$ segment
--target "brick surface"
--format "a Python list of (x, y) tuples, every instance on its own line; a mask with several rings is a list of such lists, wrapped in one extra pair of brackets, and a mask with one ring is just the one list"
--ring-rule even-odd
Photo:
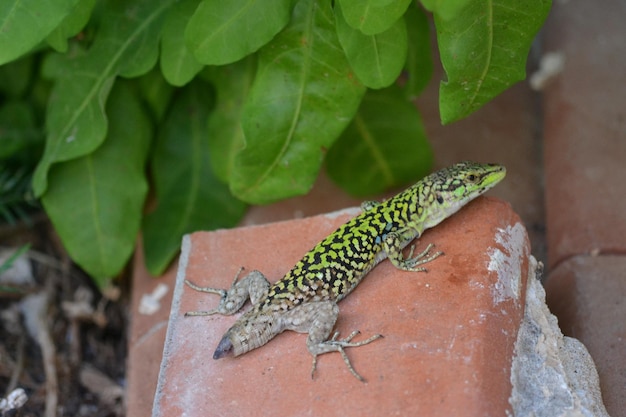
[(339, 354), (332, 353), (320, 356), (315, 380), (310, 380), (311, 357), (306, 348), (304, 335), (286, 332), (262, 347), (237, 358), (212, 359), (212, 353), (222, 335), (237, 317), (220, 316), (183, 318), (184, 311), (210, 309), (217, 304), (219, 297), (193, 291), (182, 284), (184, 277), (204, 286), (228, 287), (239, 267), (262, 270), (272, 282), (279, 278), (311, 247), (349, 217), (344, 213), (225, 231), (194, 233), (187, 238), (183, 249), (154, 411), (154, 416), (258, 415), (423, 415), (502, 416), (509, 407), (511, 357), (522, 312), (529, 245), (524, 229), (508, 204), (489, 198), (480, 198), (436, 228), (425, 233), (417, 249), (432, 241), (447, 254), (430, 263), (428, 273), (409, 273), (396, 270), (389, 262), (384, 262), (372, 271), (354, 292), (341, 303), (337, 328), (343, 336), (355, 329), (362, 330), (362, 338), (381, 331), (386, 337), (366, 346), (347, 350), (355, 368), (369, 381), (364, 384), (356, 380), (347, 370)]
[(560, 326), (564, 334), (577, 338), (586, 346), (594, 360), (598, 371), (603, 398), (608, 413), (613, 417), (626, 417), (626, 341), (626, 303), (624, 295), (626, 291), (626, 258), (621, 256), (610, 256), (577, 256), (564, 262), (551, 272), (546, 283), (547, 301), (553, 313), (558, 317)]
[[(158, 379), (159, 365), (161, 361), (174, 287), (177, 267), (175, 262), (158, 280), (151, 277), (144, 266), (143, 251), (139, 244), (134, 261), (133, 274), (133, 288), (130, 314), (131, 318), (127, 375), (128, 380), (126, 406), (128, 416), (143, 416), (148, 415), (152, 407)], [(139, 307), (142, 296), (152, 293), (159, 284), (168, 286), (168, 291), (160, 301), (161, 307), (152, 315), (139, 314)]]
[(626, 113), (622, 86), (626, 83), (626, 56), (622, 53), (626, 39), (626, 27), (623, 20), (626, 9), (620, 0), (609, 0), (600, 7), (596, 3), (572, 0), (567, 2), (555, 2), (545, 30), (545, 51), (563, 53), (565, 60), (564, 70), (544, 91), (546, 202), (548, 256), (549, 274), (546, 286), (548, 305), (558, 318), (564, 333), (580, 339), (589, 350), (597, 366), (606, 407), (611, 416), (626, 416), (626, 326), (626, 274), (626, 238), (626, 194), (623, 190), (626, 183)]
[(626, 173), (626, 110), (622, 85), (626, 85), (626, 54), (622, 53), (626, 42), (625, 7), (621, 0), (608, 0), (599, 7), (597, 3), (580, 0), (555, 3), (546, 27), (546, 52), (562, 52), (565, 57), (565, 69), (545, 91), (545, 150), (547, 237), (549, 266), (553, 266), (571, 256), (590, 252), (610, 253), (626, 253), (626, 222), (624, 218)]

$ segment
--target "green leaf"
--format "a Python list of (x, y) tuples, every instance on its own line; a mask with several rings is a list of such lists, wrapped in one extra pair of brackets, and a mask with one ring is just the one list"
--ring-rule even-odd
[(180, 248), (181, 239), (184, 234), (199, 230), (206, 230), (234, 226), (241, 218), (245, 209), (245, 205), (231, 196), (227, 186), (220, 182), (213, 174), (210, 163), (207, 129), (206, 121), (209, 114), (212, 89), (206, 82), (194, 81), (184, 89), (174, 102), (163, 126), (155, 148), (151, 168), (156, 189), (158, 204), (156, 210), (146, 216), (143, 227), (144, 245), (148, 270), (154, 275), (161, 274)]
[(101, 26), (97, 37), (89, 51), (83, 54), (65, 56), (61, 59), (51, 60), (51, 68), (46, 71), (58, 77), (51, 94), (46, 119), (48, 136), (43, 157), (35, 172), (33, 185), (36, 196), (40, 196), (46, 191), (48, 170), (52, 164), (77, 158), (94, 151), (103, 141), (107, 131), (107, 123), (103, 108), (116, 75), (135, 76), (144, 73), (154, 65), (158, 52), (158, 34), (162, 25), (164, 14), (173, 0), (136, 0), (130, 5), (122, 6), (122, 2), (104, 2), (102, 7), (110, 7), (104, 11)]
[(256, 73), (256, 57), (252, 55), (233, 64), (224, 66), (210, 67), (204, 72), (207, 79), (211, 81), (216, 90), (216, 108), (209, 114), (208, 127), (209, 146), (211, 150), (210, 158), (214, 173), (222, 182), (229, 183), (236, 155), (244, 146), (245, 140), (241, 124), (241, 119), (244, 101), (248, 94)]
[(273, 0), (270, 5), (264, 0), (203, 0), (189, 22), (185, 35), (189, 48), (201, 63), (209, 65), (222, 65), (237, 61), (251, 53), (256, 51), (272, 39), (289, 22), (292, 6), (292, 0)]
[(144, 171), (151, 135), (151, 125), (138, 100), (123, 83), (117, 83), (111, 93), (106, 109), (109, 119), (109, 130), (106, 140), (98, 150), (86, 156), (55, 165), (50, 172), (48, 190), (41, 200), (56, 230), (73, 260), (89, 273), (100, 287), (105, 286), (110, 278), (118, 274), (133, 252), (142, 214), (143, 206), (148, 187)]
[(335, 140), (352, 118), (364, 92), (364, 88), (354, 77), (337, 38), (330, 2), (320, 2), (309, 0), (302, 0), (296, 5), (290, 25), (260, 51), (259, 66), (254, 84), (244, 107), (242, 126), (245, 134), (246, 146), (236, 157), (231, 180), (231, 189), (235, 195), (244, 201), (261, 204), (308, 192), (317, 175), (325, 151)]
[(339, 5), (335, 10), (337, 33), (341, 45), (351, 66), (354, 70), (359, 80), (367, 87), (377, 89), (389, 86), (398, 78), (406, 61), (407, 49), (407, 31), (404, 19), (398, 19), (385, 31), (372, 35), (366, 35), (348, 25), (344, 18)]
[[(118, 71), (118, 75), (129, 78), (137, 77), (145, 74), (153, 68), (157, 62), (159, 54), (159, 43), (164, 21), (171, 5), (176, 0), (136, 0), (136, 4), (129, 6), (120, 0), (121, 4), (125, 5), (123, 9), (114, 11), (110, 17), (104, 19), (118, 19), (113, 28), (116, 32), (121, 30), (136, 38), (125, 39), (115, 35), (115, 39), (106, 39), (115, 42), (119, 42), (117, 53), (120, 57)], [(130, 13), (132, 18), (121, 19), (118, 12), (123, 12), (125, 16)], [(120, 28), (123, 24), (127, 27)], [(114, 54), (111, 58), (116, 59)]]
[(161, 72), (156, 68), (143, 76), (138, 78), (138, 84), (142, 97), (151, 111), (151, 113), (155, 120), (160, 121), (162, 120), (171, 102), (171, 98), (176, 89), (169, 84), (164, 78)]
[(0, 107), (0, 160), (9, 158), (28, 147), (34, 142), (41, 137), (41, 133), (36, 126), (32, 107), (26, 102), (22, 100), (11, 100), (3, 103)]
[(201, 0), (183, 0), (172, 7), (169, 12), (163, 28), (160, 63), (163, 75), (168, 82), (176, 86), (183, 86), (193, 79), (196, 74), (202, 69), (203, 65), (196, 59), (188, 48), (185, 42), (185, 29), (191, 17), (194, 13)]
[(550, 0), (534, 0), (523, 2), (512, 0), (501, 0), (486, 2), (482, 0), (472, 0), (455, 18), (448, 20), (435, 16), (441, 60), (447, 76), (447, 81), (440, 84), (440, 108), (442, 124), (447, 124), (467, 116), (479, 108), (516, 82), (525, 79), (526, 59), (533, 39), (546, 18), (550, 8)]
[(442, 20), (448, 20), (458, 16), (462, 12), (464, 8), (471, 0), (420, 0), (425, 9), (429, 11), (434, 14), (438, 15)]
[(405, 67), (408, 74), (408, 78), (404, 87), (406, 97), (411, 100), (415, 99), (423, 90), (431, 79), (433, 70), (433, 65), (429, 35), (430, 30), (427, 16), (421, 8), (412, 3), (405, 14), (408, 36), (408, 47), (407, 58)]
[(26, 53), (43, 40), (71, 11), (78, 0), (59, 0), (51, 1), (29, 0), (3, 0), (0, 4), (0, 65), (15, 59)]
[(392, 27), (404, 14), (411, 1), (407, 0), (382, 1), (378, 0), (339, 0), (344, 17), (347, 23), (352, 27), (367, 35), (374, 35), (385, 31)]
[(380, 193), (389, 188), (407, 184), (427, 174), (432, 163), (432, 150), (426, 138), (424, 128), (416, 107), (405, 100), (402, 90), (395, 85), (383, 90), (368, 90), (354, 119), (335, 144), (329, 149), (326, 159), (327, 172), (331, 178), (352, 195), (362, 197)]
[(0, 66), (0, 92), (9, 97), (16, 98), (25, 94), (33, 77), (35, 62), (31, 54), (10, 63)]
[(77, 2), (70, 14), (68, 14), (58, 26), (47, 36), (46, 40), (50, 46), (59, 52), (66, 52), (68, 48), (67, 39), (77, 34), (82, 30), (89, 20), (92, 11), (95, 5), (96, 0), (82, 0)]

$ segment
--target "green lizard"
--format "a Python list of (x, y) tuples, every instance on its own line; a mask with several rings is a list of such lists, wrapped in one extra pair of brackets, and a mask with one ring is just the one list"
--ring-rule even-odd
[(433, 245), (428, 245), (424, 251), (413, 257), (413, 245), (408, 257), (404, 257), (402, 250), (426, 229), (433, 227), (456, 212), (470, 201), (494, 186), (505, 177), (506, 171), (502, 165), (463, 162), (433, 173), (394, 197), (384, 202), (366, 202), (362, 204), (363, 212), (344, 224), (309, 251), (281, 280), (271, 285), (261, 272), (254, 270), (238, 282), (238, 274), (229, 290), (199, 287), (186, 280), (186, 284), (196, 290), (221, 295), (219, 307), (209, 311), (188, 312), (185, 316), (195, 316), (216, 314), (231, 315), (237, 312), (249, 297), (253, 307), (241, 316), (224, 335), (213, 355), (214, 359), (240, 355), (263, 345), (285, 330), (308, 333), (307, 348), (313, 356), (312, 378), (316, 367), (317, 355), (338, 351), (352, 374), (359, 380), (365, 380), (354, 370), (343, 348), (362, 346), (383, 336), (378, 334), (359, 342), (351, 342), (358, 332), (354, 332), (344, 339), (338, 339), (338, 332), (329, 338), (339, 313), (338, 302), (348, 295), (361, 281), (369, 271), (387, 257), (396, 268), (407, 271), (426, 271), (422, 265), (440, 256), (442, 252), (430, 253)]

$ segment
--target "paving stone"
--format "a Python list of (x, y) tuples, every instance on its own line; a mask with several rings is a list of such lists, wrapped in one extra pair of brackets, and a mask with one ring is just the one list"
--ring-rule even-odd
[[(158, 377), (169, 316), (177, 268), (177, 261), (158, 279), (150, 276), (145, 267), (142, 247), (140, 243), (136, 252), (133, 267), (133, 286), (130, 315), (132, 319), (130, 323), (130, 336), (128, 346), (129, 352), (127, 366), (127, 387), (126, 412), (128, 416), (144, 416), (149, 415), (152, 408)], [(152, 314), (143, 314), (139, 312), (142, 297), (152, 294), (159, 285), (167, 285), (168, 291), (160, 300), (161, 307)]]
[(339, 354), (332, 353), (320, 356), (314, 381), (310, 378), (311, 357), (306, 348), (304, 335), (287, 331), (262, 347), (236, 358), (212, 359), (212, 354), (222, 335), (237, 317), (218, 316), (183, 318), (184, 311), (209, 309), (217, 305), (218, 296), (196, 292), (182, 284), (185, 277), (202, 286), (229, 287), (239, 267), (262, 270), (273, 282), (279, 278), (311, 247), (355, 213), (339, 213), (259, 226), (211, 232), (197, 232), (185, 238), (153, 416), (262, 415), (431, 415), (502, 416), (509, 409), (511, 359), (523, 308), (525, 281), (528, 274), (529, 243), (524, 228), (508, 204), (492, 198), (479, 198), (457, 214), (423, 235), (417, 249), (432, 241), (447, 254), (428, 264), (429, 273), (409, 273), (397, 270), (387, 261), (375, 268), (353, 293), (340, 303), (340, 315), (336, 328), (345, 336), (355, 329), (361, 329), (363, 338), (380, 331), (386, 337), (368, 345), (346, 350), (354, 366), (369, 382), (361, 383), (349, 373)]
[(626, 110), (622, 85), (626, 85), (626, 54), (622, 53), (626, 43), (625, 6), (621, 0), (608, 0), (600, 6), (596, 3), (579, 0), (555, 3), (546, 27), (545, 40), (545, 51), (563, 53), (565, 60), (563, 72), (544, 90), (545, 124), (545, 157), (547, 234), (548, 246), (548, 266), (553, 267), (569, 257), (586, 253), (626, 253), (626, 219), (624, 215), (626, 204), (626, 194), (623, 190), (626, 183)]
[(623, 46), (626, 42), (626, 27), (623, 22), (625, 7), (620, 0), (609, 0), (600, 6), (580, 0), (555, 2), (545, 30), (545, 52), (562, 54), (565, 62), (563, 70), (544, 91), (546, 203), (549, 276), (546, 285), (548, 305), (558, 318), (564, 333), (577, 338), (587, 347), (597, 366), (605, 405), (611, 416), (626, 416), (626, 320), (626, 258), (609, 254), (626, 254), (626, 195), (623, 191), (626, 183), (626, 115), (622, 87), (626, 82), (626, 57), (623, 53)]
[(586, 346), (594, 360), (598, 371), (604, 403), (610, 416), (615, 417), (626, 417), (626, 257), (621, 256), (601, 255), (599, 256), (577, 256), (562, 263), (551, 272), (546, 283), (547, 302), (554, 314), (558, 317), (560, 326), (564, 334), (577, 338)]

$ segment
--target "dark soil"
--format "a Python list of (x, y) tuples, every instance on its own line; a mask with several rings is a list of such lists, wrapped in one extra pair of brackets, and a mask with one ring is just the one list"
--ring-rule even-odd
[[(0, 228), (0, 248), (16, 249), (24, 243), (32, 243), (31, 249), (25, 256), (31, 267), (32, 279), (28, 284), (3, 284), (0, 279), (0, 401), (16, 388), (23, 388), (29, 398), (21, 408), (0, 412), (0, 416), (121, 416), (125, 415), (124, 402), (125, 372), (127, 355), (128, 305), (128, 292), (117, 288), (100, 291), (86, 274), (71, 262), (46, 221), (41, 221), (34, 227), (15, 229)], [(103, 292), (111, 295), (104, 297)]]

